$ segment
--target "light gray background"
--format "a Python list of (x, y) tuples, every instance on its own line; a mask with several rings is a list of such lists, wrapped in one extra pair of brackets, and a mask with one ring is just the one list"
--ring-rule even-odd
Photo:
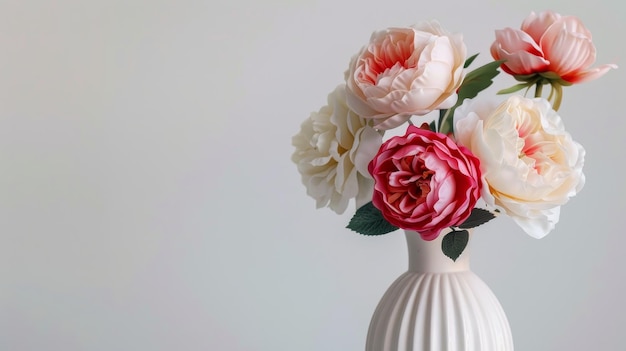
[[(387, 286), (406, 269), (405, 241), (401, 232), (375, 238), (362, 237), (343, 228), (351, 215), (338, 216), (327, 209), (316, 211), (290, 159), (292, 138), (303, 119), (326, 102), (326, 96), (341, 80), (350, 58), (367, 41), (372, 31), (436, 18), (450, 31), (463, 32), (469, 53), (481, 52), (478, 63), (487, 63), (494, 29), (518, 25), (531, 10), (551, 9), (581, 17), (594, 36), (600, 63), (612, 62), (624, 66), (626, 9), (619, 1), (494, 1), (332, 0), (150, 1), (0, 1), (0, 350), (44, 350), (363, 350), (370, 316)], [(623, 258), (626, 241), (621, 224), (624, 219), (625, 79), (623, 67), (596, 81), (566, 89), (561, 114), (570, 133), (587, 148), (585, 189), (563, 209), (558, 229), (542, 240), (531, 239), (505, 217), (479, 228), (471, 245), (473, 270), (487, 282), (499, 298), (509, 318), (517, 350), (623, 350), (626, 315)], [(512, 86), (514, 80), (501, 76), (496, 89)]]

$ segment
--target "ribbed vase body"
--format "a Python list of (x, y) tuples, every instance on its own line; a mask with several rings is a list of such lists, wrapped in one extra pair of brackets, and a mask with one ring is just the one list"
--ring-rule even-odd
[(409, 270), (398, 278), (389, 288), (380, 301), (371, 320), (367, 338), (366, 351), (513, 351), (513, 343), (510, 328), (505, 314), (498, 300), (486, 284), (469, 269), (469, 246), (457, 260), (453, 261), (442, 253), (441, 244), (443, 233), (435, 240), (427, 242), (421, 239), (418, 233), (406, 231), (406, 236), (409, 249)]

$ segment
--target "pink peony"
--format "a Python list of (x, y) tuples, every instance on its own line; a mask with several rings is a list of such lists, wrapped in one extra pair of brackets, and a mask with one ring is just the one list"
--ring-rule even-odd
[(588, 69), (596, 60), (596, 50), (592, 40), (592, 35), (579, 19), (573, 16), (562, 16), (549, 10), (538, 14), (532, 13), (522, 22), (521, 30), (509, 28), (496, 31), (496, 39), (491, 48), (491, 54), (497, 60), (503, 59), (507, 61), (501, 66), (504, 71), (514, 76), (553, 72), (563, 80), (570, 83), (577, 83), (595, 79), (605, 74), (608, 70), (618, 66), (611, 64), (606, 64), (592, 69)]
[(380, 210), (387, 221), (400, 228), (419, 232), (424, 240), (434, 240), (444, 228), (461, 224), (468, 218), (481, 194), (481, 177), (479, 161), (467, 148), (458, 145), (448, 136), (411, 125), (404, 136), (396, 136), (383, 143), (378, 153), (370, 163), (368, 169), (375, 182), (372, 204)]
[(347, 93), (347, 101), (350, 108), (364, 118), (375, 120), (374, 127), (381, 130), (392, 129), (406, 122), (413, 115), (424, 115), (435, 109), (453, 107), (457, 98), (456, 91), (464, 77), (463, 65), (466, 57), (466, 48), (460, 34), (449, 34), (438, 23), (433, 21), (406, 28), (391, 28), (373, 33), (369, 44), (353, 57), (346, 75)]

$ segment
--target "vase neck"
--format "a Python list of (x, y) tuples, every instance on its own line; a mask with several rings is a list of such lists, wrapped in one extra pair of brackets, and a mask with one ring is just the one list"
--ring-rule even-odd
[[(409, 268), (409, 272), (439, 273), (443, 273), (469, 271), (469, 243), (461, 255), (454, 261), (443, 253), (442, 248), (442, 239), (449, 231), (444, 231), (435, 239), (431, 241), (423, 240), (417, 232), (405, 230), (405, 234), (408, 246)], [(470, 232), (470, 240), (471, 238), (471, 230)]]

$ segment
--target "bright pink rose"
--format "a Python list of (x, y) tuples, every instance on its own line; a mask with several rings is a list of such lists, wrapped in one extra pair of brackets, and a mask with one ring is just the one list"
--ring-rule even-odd
[(378, 153), (370, 163), (368, 169), (375, 182), (372, 204), (380, 210), (387, 221), (398, 227), (419, 232), (424, 240), (434, 240), (444, 228), (461, 224), (467, 219), (480, 196), (481, 190), (481, 177), (479, 161), (467, 148), (458, 145), (448, 136), (411, 125), (404, 136), (392, 137), (383, 144)]
[(553, 12), (547, 11), (538, 14), (532, 13), (522, 22), (521, 30), (509, 28), (496, 31), (496, 40), (491, 47), (491, 54), (497, 60), (503, 59), (507, 61), (502, 64), (502, 69), (512, 75), (528, 75), (537, 73), (550, 72), (556, 73), (561, 79), (570, 83), (577, 83), (594, 79), (600, 77), (612, 68), (617, 68), (616, 65), (608, 64), (592, 69), (588, 69), (596, 60), (596, 49), (592, 42), (592, 37), (590, 32), (576, 16), (562, 16)]

